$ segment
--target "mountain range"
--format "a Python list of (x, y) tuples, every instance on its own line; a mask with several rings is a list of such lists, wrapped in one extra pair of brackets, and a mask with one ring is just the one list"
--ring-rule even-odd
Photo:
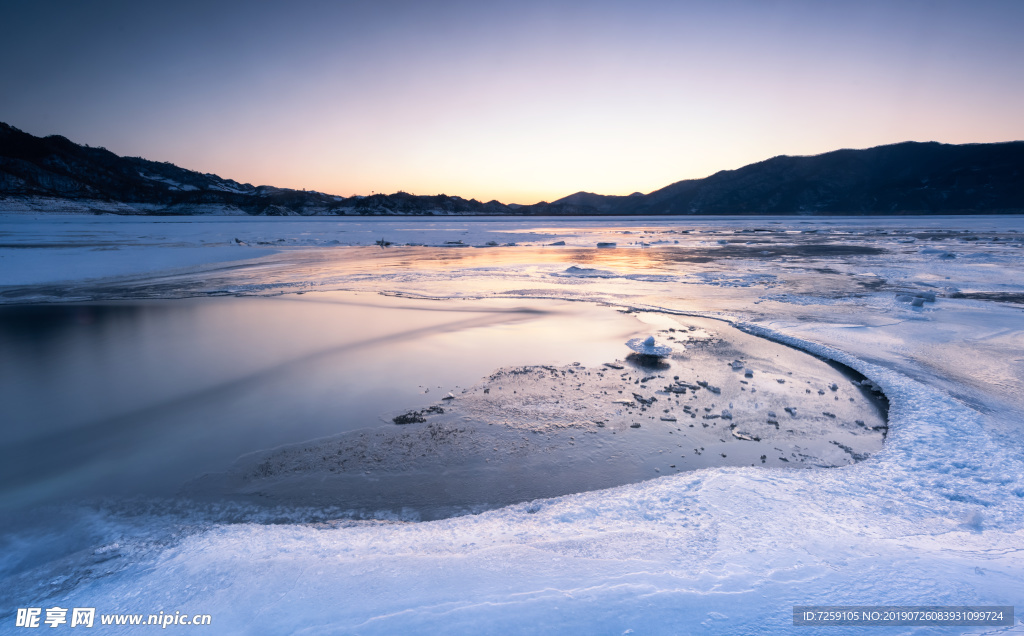
[(404, 193), (344, 197), (317, 192), (247, 184), (137, 157), (121, 157), (105, 149), (80, 145), (60, 136), (36, 137), (0, 122), (0, 211), (108, 212), (126, 214), (367, 215), (385, 214), (646, 215), (935, 214), (1024, 213), (1024, 142), (952, 145), (933, 142), (907, 142), (859, 150), (844, 149), (813, 156), (779, 156), (734, 170), (721, 171), (705, 178), (680, 181), (650, 193), (615, 196), (579, 192), (549, 203), (519, 206), (444, 195), (423, 196)]

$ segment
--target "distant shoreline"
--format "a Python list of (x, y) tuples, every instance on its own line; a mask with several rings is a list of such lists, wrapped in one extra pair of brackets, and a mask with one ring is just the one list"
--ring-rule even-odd
[(154, 209), (146, 211), (147, 204), (112, 201), (17, 197), (0, 198), (0, 215), (83, 215), (160, 218), (171, 217), (304, 218), (340, 219), (377, 218), (398, 219), (407, 218), (514, 219), (573, 218), (606, 219), (708, 218), (717, 219), (735, 218), (812, 217), (873, 217), (896, 218), (904, 217), (995, 216), (1024, 215), (1024, 208), (978, 211), (968, 210), (918, 211), (913, 210), (887, 211), (756, 213), (745, 212), (729, 213), (651, 213), (637, 214), (584, 212), (568, 213), (462, 213), (439, 210), (426, 212), (409, 213), (393, 212), (323, 213), (305, 214), (297, 213), (277, 214), (251, 213), (228, 206), (202, 206), (201, 211)]

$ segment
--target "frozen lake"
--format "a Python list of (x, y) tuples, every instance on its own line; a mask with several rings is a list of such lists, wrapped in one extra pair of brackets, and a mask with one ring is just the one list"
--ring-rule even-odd
[[(218, 632), (390, 633), (401, 631), (563, 632), (570, 628), (602, 633), (753, 633), (791, 629), (792, 605), (1021, 605), (1024, 582), (1024, 303), (1024, 218), (1014, 217), (676, 219), (259, 219), (0, 216), (0, 391), (4, 438), (0, 632), (13, 632), (13, 607), (96, 606), (98, 612), (212, 613)], [(720, 432), (725, 455), (783, 429), (791, 406), (822, 435), (850, 416), (825, 402), (857, 406), (878, 386), (890, 400), (886, 442), (854, 463), (847, 442), (826, 435), (822, 446), (753, 454), (750, 462), (700, 464), (710, 453), (662, 463), (648, 453), (627, 463), (648, 472), (588, 488), (557, 472), (561, 490), (539, 488), (551, 466), (531, 466), (530, 487), (485, 513), (419, 522), (392, 510), (371, 521), (294, 494), (332, 480), (294, 446), (315, 439), (318, 451), (367, 429), (395, 430), (391, 416), (433, 404), (451, 390), (455, 409), (444, 417), (496, 418), (471, 400), (498, 394), (497, 370), (542, 365), (565, 375), (576, 364), (593, 373), (586, 390), (609, 391), (601, 382), (649, 381), (632, 407), (609, 405), (609, 418), (664, 449), (669, 437)], [(515, 415), (519, 393), (500, 406), (513, 422), (543, 420), (556, 458), (586, 457), (610, 447), (586, 441), (615, 429), (563, 427), (562, 399), (545, 401), (544, 417)], [(625, 364), (625, 339), (649, 333), (676, 344), (679, 353), (649, 373)], [(654, 388), (704, 379), (736, 394), (726, 403), (705, 388), (671, 396)], [(824, 457), (821, 447), (836, 452), (836, 467), (793, 470), (778, 458)], [(244, 481), (246, 452), (291, 468)], [(689, 328), (715, 330), (735, 347), (706, 353)], [(181, 485), (200, 474), (226, 474), (215, 489), (180, 491)], [(839, 371), (798, 349), (851, 368), (840, 391), (823, 375)], [(933, 633), (933, 628), (897, 628), (890, 633)], [(696, 408), (697, 433), (682, 429)], [(423, 482), (422, 497), (447, 488)], [(627, 419), (643, 416), (643, 428), (629, 429)]]

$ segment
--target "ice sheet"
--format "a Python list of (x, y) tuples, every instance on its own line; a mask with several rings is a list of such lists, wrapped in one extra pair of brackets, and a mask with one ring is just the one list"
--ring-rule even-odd
[[(212, 269), (183, 278), (153, 276), (129, 285), (123, 280), (55, 287), (10, 286), (2, 291), (6, 301), (88, 295), (137, 296), (186, 293), (278, 293), (311, 289), (358, 289), (431, 297), (554, 297), (729, 319), (750, 331), (845, 363), (879, 384), (890, 399), (890, 435), (883, 450), (865, 462), (829, 470), (788, 471), (729, 467), (661, 477), (641, 484), (521, 504), (476, 515), (423, 523), (401, 521), (331, 522), (332, 511), (262, 511), (165, 501), (117, 502), (18, 519), (4, 536), (1, 632), (14, 634), (13, 607), (95, 606), (102, 612), (186, 611), (212, 614), (218, 633), (481, 633), (756, 633), (790, 631), (795, 604), (1024, 604), (1024, 400), (1021, 217), (899, 219), (664, 219), (629, 221), (454, 221), (444, 230), (460, 241), (484, 244), (497, 232), (514, 236), (515, 248), (295, 248), (261, 258), (260, 268)], [(301, 238), (306, 219), (273, 227), (187, 224), (180, 235), (225, 237), (252, 227), (251, 237)], [(413, 237), (424, 228), (404, 221), (362, 221), (364, 236), (434, 244)], [(559, 275), (571, 267), (662, 277), (654, 280)], [(4, 219), (5, 245), (46, 229), (45, 221), (23, 226)], [(937, 291), (937, 301), (918, 307), (895, 300), (898, 293)], [(154, 227), (133, 218), (109, 231), (144, 235)], [(931, 628), (873, 628), (872, 633), (944, 633)], [(640, 234), (646, 241), (681, 240), (648, 248), (628, 247)], [(616, 250), (579, 249), (606, 239), (620, 243)], [(955, 633), (995, 633), (961, 627)]]

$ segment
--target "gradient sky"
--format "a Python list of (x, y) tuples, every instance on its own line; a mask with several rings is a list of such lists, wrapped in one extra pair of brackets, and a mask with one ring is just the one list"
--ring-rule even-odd
[(580, 190), (611, 194), (651, 191), (682, 179), (698, 178), (781, 154), (814, 154), (844, 147), (860, 148), (908, 140), (960, 143), (1024, 140), (1024, 0), (751, 1), (677, 2), (492, 1), (258, 2), (0, 0), (0, 120), (37, 135), (61, 134), (75, 141), (252, 183), (318, 190), (343, 195), (403, 191), (525, 203), (555, 199)]

